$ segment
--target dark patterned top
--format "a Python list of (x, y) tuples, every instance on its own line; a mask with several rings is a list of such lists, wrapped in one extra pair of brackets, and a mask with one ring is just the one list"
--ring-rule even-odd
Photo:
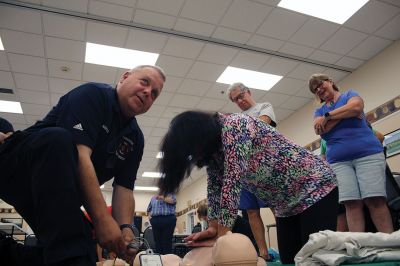
[(275, 210), (275, 215), (280, 218), (299, 214), (323, 198), (337, 186), (337, 182), (334, 173), (326, 162), (316, 155), (287, 139), (273, 128), (260, 120), (243, 114), (218, 114), (218, 118), (222, 128), (222, 150), (214, 156), (207, 169), (208, 175), (208, 182), (207, 189), (209, 204), (209, 218), (213, 220), (219, 220), (219, 224), (229, 227), (233, 226), (237, 213), (241, 188), (244, 187)]

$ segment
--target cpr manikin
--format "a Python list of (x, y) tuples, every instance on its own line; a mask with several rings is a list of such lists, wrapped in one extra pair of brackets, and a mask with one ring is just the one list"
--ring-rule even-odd
[[(225, 236), (219, 237), (213, 247), (203, 247), (195, 248), (185, 255), (186, 256), (182, 259), (175, 255), (170, 254), (166, 255), (161, 255), (163, 266), (222, 266), (226, 265), (233, 266), (265, 266), (266, 264), (265, 260), (257, 256), (257, 253), (252, 243), (249, 238), (241, 234), (228, 232)], [(134, 266), (147, 266), (145, 265), (140, 265), (139, 258), (140, 254), (147, 253), (144, 251), (137, 255), (134, 262)]]

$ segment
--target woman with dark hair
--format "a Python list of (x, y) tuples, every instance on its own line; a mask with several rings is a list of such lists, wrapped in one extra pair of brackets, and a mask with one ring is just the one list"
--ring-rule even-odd
[(202, 167), (207, 166), (208, 177), (209, 229), (193, 234), (185, 240), (192, 246), (203, 246), (212, 245), (217, 237), (224, 235), (233, 225), (236, 218), (241, 189), (246, 188), (264, 202), (268, 202), (270, 207), (275, 209), (279, 249), (282, 263), (293, 263), (294, 256), (307, 241), (310, 234), (325, 229), (336, 230), (337, 188), (335, 176), (327, 163), (307, 150), (291, 142), (273, 128), (260, 120), (243, 114), (227, 114), (189, 111), (178, 115), (172, 121), (169, 129), (163, 140), (161, 149), (164, 155), (160, 163), (160, 169), (164, 176), (159, 182), (161, 193), (175, 193), (185, 177), (189, 175), (194, 166)]

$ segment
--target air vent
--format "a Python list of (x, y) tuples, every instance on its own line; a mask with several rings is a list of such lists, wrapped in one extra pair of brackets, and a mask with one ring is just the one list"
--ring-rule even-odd
[(14, 94), (13, 90), (11, 89), (4, 88), (0, 88), (0, 93), (10, 94)]

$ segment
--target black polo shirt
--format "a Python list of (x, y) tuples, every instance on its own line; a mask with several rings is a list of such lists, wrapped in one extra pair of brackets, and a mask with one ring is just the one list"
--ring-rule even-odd
[(51, 110), (43, 120), (38, 122), (27, 131), (43, 128), (55, 126), (67, 129), (72, 135), (73, 140), (78, 144), (82, 144), (91, 148), (93, 152), (91, 158), (95, 168), (99, 183), (102, 184), (114, 177), (114, 183), (133, 190), (138, 168), (143, 155), (144, 141), (143, 133), (139, 127), (135, 118), (128, 119), (124, 117), (121, 111), (118, 100), (116, 90), (107, 84), (93, 83), (86, 83), (72, 90), (61, 98), (57, 105)]

